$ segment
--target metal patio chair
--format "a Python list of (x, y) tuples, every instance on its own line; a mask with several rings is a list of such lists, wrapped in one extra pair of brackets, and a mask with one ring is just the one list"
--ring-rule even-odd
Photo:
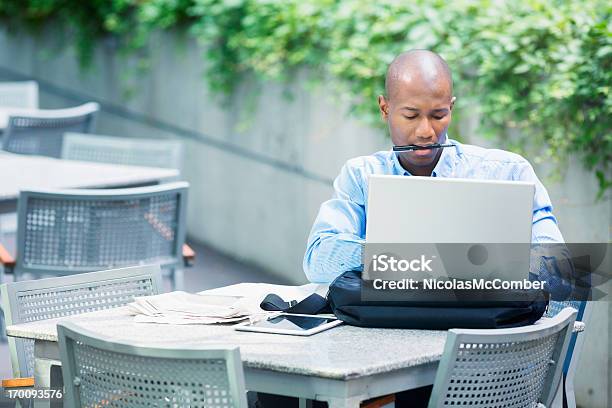
[(429, 404), (430, 408), (453, 406), (466, 406), (483, 408), (498, 407), (545, 407), (550, 406), (561, 378), (564, 358), (567, 351), (577, 311), (569, 308), (558, 313), (555, 317), (534, 325), (515, 328), (486, 330), (478, 329), (453, 329), (449, 331), (443, 355), (436, 376)]
[[(9, 283), (1, 285), (2, 304), (7, 325), (32, 322), (123, 306), (133, 301), (134, 297), (159, 294), (161, 290), (161, 277), (159, 265), (148, 265), (127, 268), (94, 272), (44, 279)], [(34, 375), (34, 341), (29, 339), (9, 338), (9, 347), (14, 377), (30, 377)]]
[(95, 116), (99, 110), (99, 104), (91, 102), (73, 108), (45, 110), (13, 110), (9, 111), (8, 123), (2, 137), (2, 149), (10, 152), (23, 154), (40, 155), (58, 158), (61, 156), (63, 136), (67, 131), (88, 133), (93, 130)]
[(177, 169), (181, 170), (183, 162), (183, 144), (176, 140), (129, 138), (91, 134), (73, 133), (64, 134), (63, 148), (61, 157), (65, 159), (96, 162)]
[(72, 323), (58, 324), (58, 336), (65, 389), (64, 398), (68, 406), (75, 408), (101, 406), (124, 408), (156, 406), (203, 408), (247, 408), (243, 368), (238, 348), (222, 348), (216, 349), (201, 347), (185, 349), (148, 347), (142, 344), (118, 342), (83, 329)]
[[(38, 109), (39, 105), (39, 96), (38, 83), (35, 81), (20, 81), (18, 82), (0, 82), (0, 146), (1, 144), (2, 136), (8, 120), (8, 110), (13, 109)], [(13, 233), (16, 229), (16, 218), (15, 214), (0, 214), (0, 234), (5, 233)]]
[(38, 83), (35, 81), (20, 81), (16, 82), (0, 82), (0, 108), (13, 108), (34, 109), (38, 109), (39, 105), (39, 94)]
[(576, 323), (574, 325), (574, 331), (570, 340), (563, 366), (563, 377), (562, 382), (561, 381), (553, 406), (563, 407), (563, 398), (565, 394), (567, 408), (576, 408), (576, 403), (574, 387), (574, 379), (577, 366), (579, 362), (585, 336), (584, 332), (588, 325), (592, 311), (592, 302), (575, 300), (567, 301), (550, 301), (546, 314), (547, 317), (551, 318), (555, 316), (562, 310), (569, 307), (577, 311)]
[(21, 280), (25, 273), (34, 278), (52, 275), (64, 275), (145, 264), (159, 264), (164, 274), (170, 276), (174, 289), (183, 289), (183, 266), (192, 264), (195, 255), (191, 249), (184, 244), (186, 229), (185, 225), (188, 183), (176, 182), (151, 186), (122, 189), (105, 189), (43, 190), (21, 191), (18, 203), (18, 216), (16, 258), (12, 257), (0, 243), (0, 264), (4, 265), (5, 273), (12, 273), (16, 281)]

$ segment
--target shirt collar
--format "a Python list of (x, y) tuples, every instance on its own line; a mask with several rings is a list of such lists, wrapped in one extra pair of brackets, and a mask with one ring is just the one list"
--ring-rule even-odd
[[(463, 149), (460, 143), (451, 139), (447, 139), (446, 143), (450, 143), (456, 146), (442, 149), (442, 153), (438, 162), (434, 168), (432, 174), (433, 177), (449, 177), (453, 172), (454, 167), (458, 157), (463, 153)], [(400, 163), (397, 154), (391, 149), (390, 153), (395, 173), (399, 175), (410, 176), (410, 172), (403, 168)]]

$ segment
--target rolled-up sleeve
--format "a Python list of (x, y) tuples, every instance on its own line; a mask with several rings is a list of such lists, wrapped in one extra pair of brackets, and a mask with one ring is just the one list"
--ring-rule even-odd
[(349, 163), (344, 165), (339, 175), (334, 182), (334, 193), (332, 198), (322, 204), (311, 231), (308, 241), (303, 263), (303, 268), (308, 280), (314, 283), (329, 283), (343, 272), (361, 266), (362, 262), (362, 251), (365, 234), (365, 205), (362, 175)]

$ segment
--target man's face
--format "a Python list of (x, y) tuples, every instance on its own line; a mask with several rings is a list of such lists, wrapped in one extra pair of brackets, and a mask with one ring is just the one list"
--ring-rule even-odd
[[(449, 86), (428, 87), (415, 81), (397, 83), (394, 90), (386, 97), (380, 95), (379, 100), (379, 105), (382, 117), (388, 124), (390, 135), (394, 145), (406, 145), (410, 144), (425, 145), (436, 143), (444, 143), (446, 139), (446, 133), (451, 120), (451, 113), (454, 102)], [(429, 167), (437, 160), (442, 149), (429, 149), (403, 152), (399, 154), (400, 162), (411, 167)]]

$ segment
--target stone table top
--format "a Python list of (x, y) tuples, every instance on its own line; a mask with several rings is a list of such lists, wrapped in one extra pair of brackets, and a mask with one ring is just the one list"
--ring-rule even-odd
[(35, 189), (91, 188), (118, 187), (170, 181), (178, 179), (180, 173), (174, 169), (134, 166), (65, 160), (39, 156), (13, 154), (6, 152), (0, 152), (0, 174), (2, 174), (2, 183), (0, 183), (0, 202), (4, 200), (17, 200), (20, 190)]
[(169, 325), (133, 322), (133, 318), (125, 307), (82, 314), (63, 318), (20, 324), (6, 327), (9, 336), (57, 342), (56, 323), (64, 321), (70, 321), (89, 331), (108, 337), (112, 341), (127, 341), (145, 346), (172, 347), (206, 346), (217, 347), (240, 347), (241, 357), (246, 367), (303, 375), (344, 380), (383, 373), (439, 361), (443, 351), (447, 333), (443, 331), (362, 328), (344, 325), (308, 337), (236, 331), (229, 325)]

